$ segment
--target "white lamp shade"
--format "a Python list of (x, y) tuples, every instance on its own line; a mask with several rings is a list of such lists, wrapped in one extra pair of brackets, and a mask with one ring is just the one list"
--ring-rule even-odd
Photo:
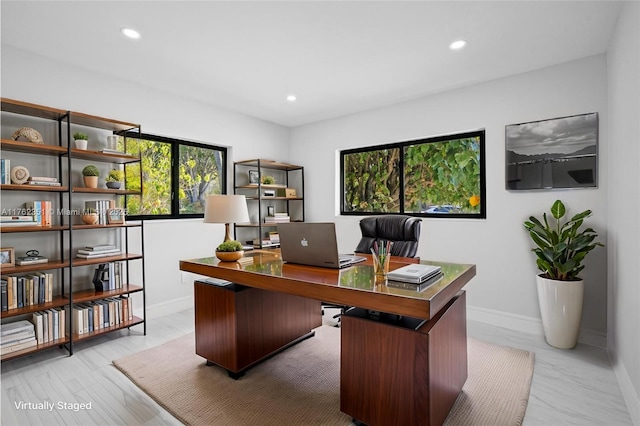
[(249, 217), (245, 195), (210, 195), (206, 199), (204, 218), (204, 223), (240, 223), (249, 222)]

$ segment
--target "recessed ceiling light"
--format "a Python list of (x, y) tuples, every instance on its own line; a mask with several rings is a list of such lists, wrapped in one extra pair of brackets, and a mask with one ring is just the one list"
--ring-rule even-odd
[(121, 31), (122, 34), (129, 38), (134, 39), (139, 39), (141, 36), (139, 32), (133, 29), (129, 28), (122, 28)]
[(464, 40), (456, 40), (449, 45), (449, 48), (452, 50), (457, 50), (461, 49), (466, 46), (467, 42)]
[(297, 99), (295, 95), (288, 95), (286, 99), (288, 100), (286, 101), (293, 102), (297, 100), (295, 99)]

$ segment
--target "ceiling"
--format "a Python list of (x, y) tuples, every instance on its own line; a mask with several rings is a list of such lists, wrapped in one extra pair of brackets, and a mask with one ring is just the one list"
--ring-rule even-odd
[[(291, 127), (371, 109), (447, 90), (541, 68), (605, 52), (614, 28), (620, 7), (619, 2), (551, 1), (319, 1), (191, 1), (68, 1), (4, 1), (0, 3), (2, 44), (10, 46), (132, 82)], [(120, 32), (121, 27), (133, 27), (143, 35), (139, 40), (126, 39)], [(452, 52), (447, 46), (459, 37), (468, 41), (467, 48)], [(298, 101), (288, 102), (285, 97), (295, 93)]]

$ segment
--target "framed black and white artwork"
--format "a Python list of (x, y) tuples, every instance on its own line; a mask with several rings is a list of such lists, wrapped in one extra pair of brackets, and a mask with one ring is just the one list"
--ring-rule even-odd
[(524, 190), (593, 187), (597, 186), (598, 117), (597, 112), (517, 124), (507, 125), (505, 131), (506, 159), (506, 190)]

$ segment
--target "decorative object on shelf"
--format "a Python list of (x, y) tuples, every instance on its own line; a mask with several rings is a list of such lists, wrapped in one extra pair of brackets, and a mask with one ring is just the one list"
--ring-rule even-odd
[(73, 135), (75, 145), (77, 149), (86, 150), (88, 145), (88, 135), (85, 134), (80, 132), (75, 132)]
[(10, 175), (12, 183), (17, 184), (22, 184), (26, 183), (30, 175), (28, 169), (23, 166), (16, 166), (11, 169)]
[(597, 187), (596, 181), (598, 141), (598, 113), (584, 114), (525, 123), (509, 125), (505, 128), (506, 162), (506, 190), (522, 190), (585, 187)]
[(83, 168), (82, 173), (85, 187), (90, 188), (98, 188), (98, 182), (99, 172), (98, 168), (94, 165), (88, 165)]
[(203, 223), (225, 223), (225, 242), (231, 240), (230, 231), (230, 223), (236, 223), (249, 222), (249, 217), (245, 195), (212, 195), (207, 197), (206, 201), (204, 217)]
[(249, 183), (253, 185), (258, 185), (260, 182), (260, 178), (259, 171), (257, 170), (250, 170), (248, 171), (249, 177)]
[(18, 256), (15, 261), (16, 265), (22, 265), (39, 264), (48, 262), (48, 258), (40, 255), (38, 250), (26, 250), (26, 256)]
[(268, 206), (267, 209), (267, 215), (270, 216), (275, 216), (275, 206)]
[(94, 209), (88, 208), (83, 210), (81, 217), (81, 219), (84, 223), (88, 225), (92, 225), (97, 223), (99, 218), (97, 211)]
[(263, 184), (268, 185), (272, 185), (276, 183), (276, 179), (273, 176), (267, 175), (263, 176), (262, 175), (261, 182)]
[(107, 290), (109, 287), (109, 270), (107, 264), (99, 264), (97, 268), (95, 269), (92, 281), (94, 285), (96, 291), (102, 292)]
[(276, 194), (278, 197), (295, 198), (297, 197), (296, 189), (294, 188), (280, 188), (276, 189)]
[(107, 223), (110, 224), (124, 224), (125, 220), (125, 213), (124, 209), (120, 208), (111, 208), (107, 210)]
[(216, 257), (222, 261), (227, 262), (233, 262), (238, 260), (243, 257), (244, 253), (243, 247), (241, 243), (237, 241), (233, 240), (229, 240), (220, 244), (216, 249)]
[(15, 255), (14, 248), (10, 247), (11, 248), (0, 248), (0, 264), (6, 266), (14, 266), (15, 264)]
[(554, 220), (550, 221), (544, 212), (542, 221), (532, 216), (524, 224), (536, 246), (532, 251), (536, 254), (538, 269), (543, 272), (537, 275), (537, 289), (544, 331), (547, 342), (552, 346), (563, 349), (570, 349), (576, 346), (582, 313), (584, 282), (578, 275), (585, 267), (581, 264), (587, 254), (597, 246), (604, 246), (601, 242), (593, 242), (598, 235), (592, 228), (581, 229), (585, 218), (591, 216), (592, 210), (584, 210), (563, 223), (561, 219), (566, 215), (566, 207), (560, 200), (556, 200), (550, 209)]
[(42, 136), (39, 132), (32, 128), (26, 127), (22, 127), (14, 132), (12, 136), (13, 140), (17, 141), (21, 139), (25, 139), (30, 142), (38, 144), (45, 144)]
[(120, 189), (122, 182), (124, 178), (124, 171), (117, 169), (112, 169), (109, 173), (106, 179), (105, 179), (107, 187), (111, 189)]

